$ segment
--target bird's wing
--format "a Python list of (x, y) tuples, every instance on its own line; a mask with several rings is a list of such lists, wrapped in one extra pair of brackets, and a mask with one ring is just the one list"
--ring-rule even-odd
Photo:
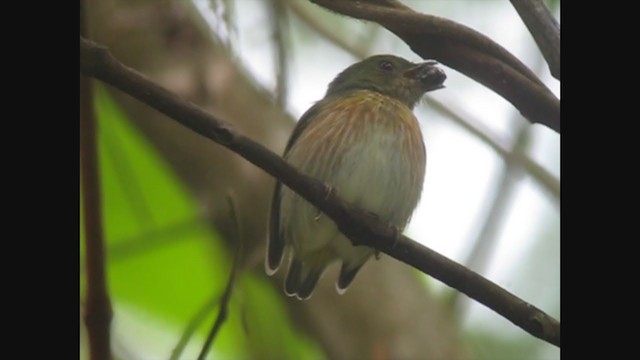
[[(276, 272), (281, 265), (284, 253), (285, 241), (280, 230), (280, 206), (281, 182), (277, 181), (275, 187), (273, 194), (270, 211), (269, 227), (268, 246), (265, 267), (267, 274), (271, 275)], [(290, 149), (307, 126), (312, 118), (322, 109), (322, 105), (328, 99), (323, 99), (315, 104), (305, 112), (297, 123), (294, 129), (285, 149), (284, 155), (286, 155)]]

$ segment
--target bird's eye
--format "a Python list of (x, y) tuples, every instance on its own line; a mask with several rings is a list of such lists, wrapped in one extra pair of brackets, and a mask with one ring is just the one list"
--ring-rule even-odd
[(379, 62), (379, 68), (385, 71), (389, 72), (393, 70), (393, 65), (391, 62), (384, 60), (383, 60)]

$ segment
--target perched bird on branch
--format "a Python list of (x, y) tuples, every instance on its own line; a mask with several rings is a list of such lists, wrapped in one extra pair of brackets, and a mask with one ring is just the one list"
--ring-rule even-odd
[[(415, 64), (393, 55), (376, 55), (352, 65), (339, 74), (330, 84), (324, 98), (308, 109), (297, 124), (285, 149), (284, 158), (303, 173), (324, 182), (330, 191), (334, 191), (345, 200), (371, 213), (380, 220), (404, 229), (420, 198), (425, 173), (426, 159), (425, 149), (419, 124), (412, 111), (415, 105), (426, 92), (442, 88), (446, 76), (434, 60)], [(338, 293), (344, 293), (360, 269), (375, 252), (373, 248), (352, 245), (351, 241), (339, 232), (334, 222), (297, 194), (279, 182), (275, 186), (271, 207), (266, 265), (268, 275), (274, 274), (282, 264), (286, 248), (289, 248), (290, 262), (284, 288), (287, 295), (303, 299), (309, 298), (322, 274), (331, 263), (341, 261), (341, 269), (336, 284)]]

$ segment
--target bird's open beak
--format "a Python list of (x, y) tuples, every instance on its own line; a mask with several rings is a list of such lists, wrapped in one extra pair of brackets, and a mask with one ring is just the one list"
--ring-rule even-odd
[(428, 60), (412, 67), (405, 71), (403, 75), (408, 78), (418, 80), (425, 86), (426, 91), (430, 91), (446, 87), (443, 84), (446, 79), (446, 75), (442, 69), (436, 66), (438, 63), (433, 60)]

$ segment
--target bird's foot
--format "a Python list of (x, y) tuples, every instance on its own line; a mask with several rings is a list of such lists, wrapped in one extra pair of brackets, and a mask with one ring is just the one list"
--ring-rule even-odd
[[(337, 194), (337, 190), (333, 187), (327, 183), (323, 183), (325, 195), (324, 196), (324, 200), (328, 200), (331, 196), (335, 196)], [(321, 210), (317, 209), (317, 213), (313, 220), (317, 222), (320, 218), (321, 218), (322, 214)]]
[(325, 194), (324, 198), (325, 200), (329, 199), (331, 195), (335, 195), (334, 196), (337, 194), (337, 190), (335, 188), (328, 184), (323, 182)]
[(390, 227), (394, 234), (394, 241), (391, 248), (395, 248), (398, 243), (400, 242), (402, 235), (401, 231), (395, 225), (391, 224), (389, 224), (389, 228)]

